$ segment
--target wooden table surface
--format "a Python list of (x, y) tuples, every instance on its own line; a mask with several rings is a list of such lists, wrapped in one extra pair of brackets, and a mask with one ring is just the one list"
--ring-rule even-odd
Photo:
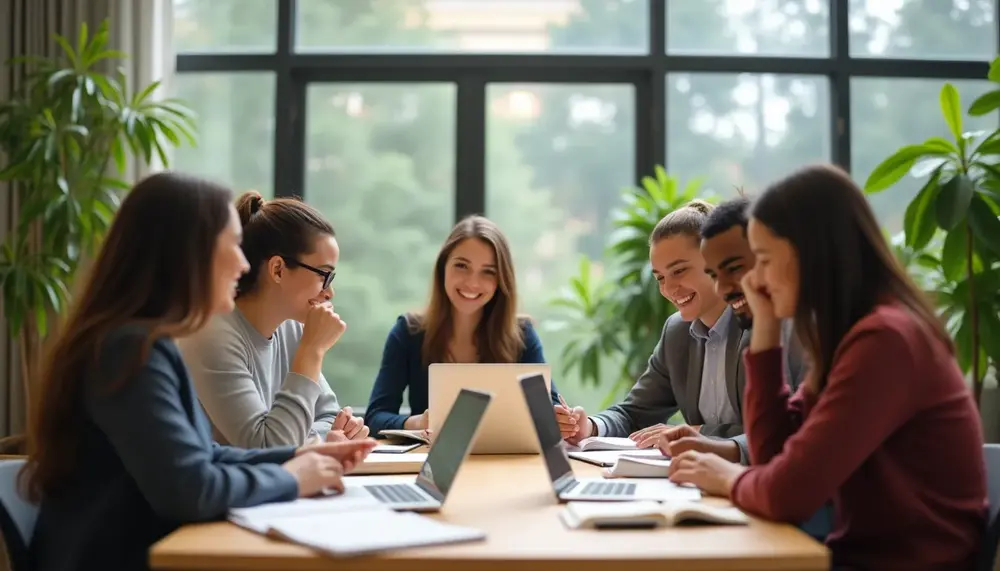
[[(377, 556), (337, 559), (319, 555), (308, 549), (257, 535), (225, 522), (184, 526), (155, 545), (150, 553), (152, 569), (208, 571), (225, 570), (266, 571), (294, 571), (333, 569), (340, 571), (552, 571), (616, 571), (620, 560), (628, 571), (700, 571), (783, 570), (806, 571), (829, 569), (829, 550), (794, 527), (755, 520), (748, 526), (691, 526), (645, 530), (568, 530), (557, 517), (560, 509), (539, 456), (470, 456), (462, 467), (452, 491), (440, 513), (427, 515), (450, 522), (475, 527), (487, 532), (487, 539), (481, 542), (404, 550)], [(573, 460), (574, 472), (579, 476), (597, 476), (599, 468)], [(724, 502), (715, 497), (702, 501)]]

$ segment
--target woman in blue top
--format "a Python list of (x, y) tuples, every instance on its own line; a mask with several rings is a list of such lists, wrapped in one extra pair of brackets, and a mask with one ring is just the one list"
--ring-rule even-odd
[[(514, 267), (507, 240), (495, 223), (481, 216), (470, 216), (459, 222), (450, 233), (436, 260), (429, 304), (423, 312), (400, 316), (386, 339), (381, 365), (364, 418), (373, 435), (387, 429), (419, 430), (428, 428), (428, 366), (433, 363), (524, 363), (539, 364), (545, 362), (541, 342), (530, 321), (516, 314), (517, 297)], [(404, 391), (408, 388), (411, 415), (400, 414)], [(551, 391), (554, 405), (560, 401), (554, 382)]]
[(37, 571), (147, 570), (150, 545), (183, 524), (224, 518), (229, 509), (311, 496), (327, 488), (343, 488), (340, 475), (359, 462), (374, 445), (372, 439), (304, 446), (250, 450), (216, 445), (174, 340), (198, 331), (212, 315), (232, 311), (237, 280), (249, 267), (240, 249), (241, 229), (229, 189), (175, 173), (157, 173), (137, 184), (123, 201), (74, 308), (47, 357), (28, 435), (29, 455), (24, 471), (30, 500), (42, 504), (28, 551), (31, 568)]

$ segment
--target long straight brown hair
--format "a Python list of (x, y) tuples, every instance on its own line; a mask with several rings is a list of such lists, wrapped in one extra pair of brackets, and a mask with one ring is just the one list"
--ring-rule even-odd
[(810, 360), (813, 386), (817, 393), (825, 387), (835, 354), (843, 338), (854, 325), (885, 300), (901, 303), (935, 336), (954, 352), (953, 344), (929, 300), (910, 278), (887, 244), (874, 214), (863, 193), (846, 172), (835, 166), (823, 164), (805, 167), (771, 185), (752, 205), (750, 216), (778, 236), (789, 241), (797, 254), (799, 267), (799, 294), (794, 319), (795, 333)]
[(485, 306), (476, 332), (475, 341), (481, 363), (512, 363), (517, 361), (524, 346), (524, 342), (517, 310), (517, 292), (515, 274), (508, 242), (496, 224), (483, 216), (469, 216), (459, 222), (450, 233), (440, 251), (435, 263), (429, 303), (422, 313), (407, 314), (408, 325), (413, 332), (423, 331), (422, 358), (425, 365), (448, 361), (448, 346), (453, 334), (453, 307), (445, 292), (444, 279), (446, 266), (451, 254), (460, 243), (468, 239), (480, 240), (492, 248), (496, 257), (498, 281), (496, 294)]
[[(227, 189), (206, 181), (175, 173), (157, 173), (139, 182), (127, 195), (120, 208), (69, 315), (49, 349), (41, 375), (28, 434), (28, 459), (22, 475), (27, 478), (28, 497), (35, 501), (60, 494), (72, 480), (79, 461), (80, 429), (85, 424), (84, 389), (86, 383), (103, 383), (110, 391), (133, 375), (146, 360), (156, 338), (186, 336), (202, 327), (211, 314), (213, 295), (213, 264), (217, 239), (230, 220), (232, 193)], [(98, 379), (91, 374), (101, 357), (102, 344), (113, 333), (134, 324), (144, 337), (118, 379)]]

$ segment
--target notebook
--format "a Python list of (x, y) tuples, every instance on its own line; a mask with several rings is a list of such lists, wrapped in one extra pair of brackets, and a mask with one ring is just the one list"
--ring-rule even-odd
[(669, 476), (670, 459), (661, 456), (657, 458), (639, 457), (623, 455), (618, 457), (613, 466), (605, 470), (605, 477), (612, 478), (624, 477), (627, 478), (665, 478)]
[(335, 557), (348, 557), (415, 547), (480, 541), (486, 538), (485, 532), (474, 528), (446, 523), (412, 512), (399, 512), (383, 507), (349, 514), (317, 514), (277, 519), (271, 523), (267, 535), (311, 548), (319, 553)]
[(567, 503), (560, 516), (564, 524), (571, 529), (653, 528), (674, 526), (686, 523), (745, 525), (749, 523), (749, 518), (737, 508), (716, 506), (698, 502), (674, 501), (663, 503), (652, 501), (634, 501), (630, 502), (571, 502)]
[(586, 452), (578, 451), (571, 451), (567, 453), (570, 458), (592, 464), (601, 467), (612, 467), (620, 457), (638, 457), (658, 459), (665, 459), (660, 449), (653, 449), (613, 450), (602, 450)]
[(431, 444), (430, 438), (425, 430), (386, 429), (379, 432), (379, 436), (388, 437), (392, 437), (414, 441), (424, 444)]
[(349, 475), (404, 474), (418, 474), (429, 453), (408, 453), (406, 454), (371, 454), (359, 465), (353, 469)]
[(568, 450), (575, 451), (581, 451), (585, 452), (589, 451), (612, 450), (633, 450), (637, 449), (636, 442), (628, 438), (622, 437), (591, 437), (580, 441), (575, 447), (570, 446)]

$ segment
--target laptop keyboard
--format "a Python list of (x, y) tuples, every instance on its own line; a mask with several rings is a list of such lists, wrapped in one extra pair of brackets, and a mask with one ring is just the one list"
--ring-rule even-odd
[(383, 484), (381, 485), (369, 485), (365, 487), (375, 498), (386, 503), (392, 504), (426, 502), (426, 498), (421, 494), (417, 492), (411, 484)]
[(587, 482), (584, 486), (580, 493), (581, 495), (596, 496), (631, 496), (635, 494), (636, 487), (636, 483), (606, 482)]

